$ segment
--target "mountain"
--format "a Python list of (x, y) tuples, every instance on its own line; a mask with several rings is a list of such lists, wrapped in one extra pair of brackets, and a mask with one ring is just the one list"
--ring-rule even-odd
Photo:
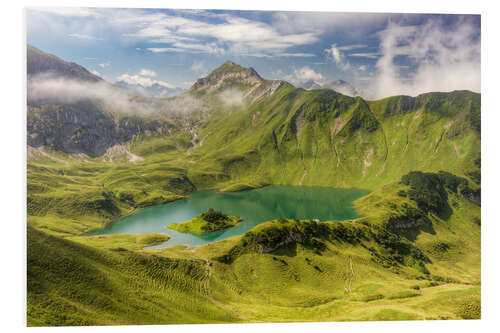
[(53, 55), (43, 52), (36, 48), (28, 44), (27, 49), (27, 72), (28, 80), (37, 75), (41, 75), (42, 74), (50, 76), (56, 76), (61, 78), (72, 79), (87, 82), (99, 82), (103, 80), (100, 77), (93, 74), (83, 67), (73, 62), (67, 62)]
[(355, 88), (349, 83), (345, 81), (341, 80), (337, 80), (329, 82), (323, 85), (323, 88), (326, 88), (334, 90), (346, 95), (354, 97), (359, 95), (359, 93), (356, 88)]
[(342, 94), (353, 97), (358, 96), (359, 92), (352, 85), (345, 81), (341, 80), (337, 80), (329, 82), (319, 82), (312, 80), (310, 80), (305, 82), (298, 85), (298, 86), (307, 90), (322, 89), (326, 88), (329, 89), (334, 90)]
[(233, 84), (253, 86), (260, 84), (264, 81), (256, 71), (252, 68), (246, 68), (229, 61), (228, 61), (213, 71), (208, 76), (199, 79), (194, 83), (190, 89), (190, 91), (195, 91), (199, 92), (201, 91), (210, 92), (227, 87)]
[[(263, 79), (255, 70), (228, 61), (208, 75), (196, 81), (188, 92), (168, 100), (169, 112), (162, 111), (161, 116), (149, 114), (124, 116), (119, 112), (113, 113), (94, 101), (57, 105), (30, 105), (28, 119), (28, 144), (35, 147), (48, 146), (70, 153), (83, 153), (96, 157), (101, 156), (114, 145), (127, 142), (133, 137), (147, 132), (160, 137), (170, 132), (189, 137), (191, 148), (202, 161), (217, 153), (217, 160), (206, 160), (214, 172), (221, 173), (230, 182), (236, 183), (252, 169), (254, 176), (263, 181), (316, 185), (326, 183), (337, 187), (354, 186), (373, 188), (413, 170), (435, 170), (440, 167), (450, 171), (475, 172), (474, 162), (478, 155), (477, 143), (480, 139), (480, 94), (464, 91), (445, 93), (428, 93), (416, 97), (396, 96), (377, 101), (366, 101), (359, 97), (353, 98), (328, 89), (310, 91), (298, 89), (283, 81)], [(166, 118), (188, 102), (189, 106), (176, 117), (178, 125), (173, 126), (171, 118)], [(167, 104), (158, 104), (145, 100), (146, 105), (154, 110), (163, 110)], [(335, 86), (348, 86), (344, 81), (334, 81)], [(137, 149), (139, 155), (143, 153), (139, 145)]]
[(313, 80), (309, 80), (301, 84), (296, 85), (307, 90), (321, 89), (323, 88), (323, 84), (321, 83), (319, 83)]
[[(280, 80), (265, 80), (254, 69), (227, 62), (196, 82), (186, 93), (163, 100), (114, 93), (120, 89), (79, 79), (81, 71), (65, 70), (65, 79), (86, 83), (74, 87), (80, 95), (96, 87), (100, 94), (79, 100), (54, 103), (28, 101), (27, 221), (28, 225), (27, 325), (81, 325), (322, 320), (391, 320), (480, 318), (481, 174), (481, 95), (470, 91), (432, 92), (415, 96), (395, 96), (373, 101), (346, 95), (330, 89), (303, 90)], [(181, 246), (160, 250), (142, 250), (146, 246), (166, 241), (157, 235), (115, 234), (92, 236), (88, 233), (137, 209), (185, 198), (194, 191), (213, 190), (224, 192), (262, 187), (271, 184), (367, 189), (373, 192), (353, 203), (362, 217), (354, 220), (325, 222), (280, 219), (260, 224), (245, 234), (187, 250)], [(65, 66), (48, 55), (46, 72)], [(112, 104), (103, 99), (103, 92), (111, 95)]]
[(145, 86), (138, 84), (131, 84), (124, 81), (118, 81), (113, 84), (117, 87), (135, 95), (146, 97), (155, 98), (166, 98), (176, 96), (186, 91), (184, 89), (178, 87), (172, 88), (166, 87), (157, 83), (150, 86)]
[(155, 116), (154, 112), (149, 112), (149, 118), (137, 116), (138, 112), (150, 109), (162, 109), (158, 102), (145, 100), (125, 94), (120, 90), (87, 70), (78, 64), (67, 62), (53, 55), (48, 54), (28, 45), (27, 67), (28, 75), (28, 94), (27, 141), (29, 146), (36, 147), (48, 146), (66, 153), (85, 154), (94, 157), (103, 155), (110, 147), (129, 141), (136, 135), (147, 132), (168, 131), (171, 126)]

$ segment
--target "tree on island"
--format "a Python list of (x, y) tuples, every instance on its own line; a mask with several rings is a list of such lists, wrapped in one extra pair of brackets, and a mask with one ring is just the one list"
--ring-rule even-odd
[(217, 211), (212, 208), (209, 208), (208, 212), (202, 213), (202, 217), (205, 221), (215, 223), (225, 221), (229, 220), (228, 215), (224, 214), (220, 211)]

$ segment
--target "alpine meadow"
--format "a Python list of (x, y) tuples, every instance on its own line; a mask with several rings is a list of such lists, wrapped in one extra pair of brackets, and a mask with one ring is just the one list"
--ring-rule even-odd
[[(480, 73), (476, 57), (480, 52), (480, 18), (472, 15), (366, 14), (366, 19), (353, 22), (365, 14), (113, 9), (80, 8), (78, 13), (53, 9), (27, 10), (27, 326), (133, 325), (156, 324), (481, 319), (481, 114)], [(57, 30), (66, 21), (73, 20), (67, 31)]]

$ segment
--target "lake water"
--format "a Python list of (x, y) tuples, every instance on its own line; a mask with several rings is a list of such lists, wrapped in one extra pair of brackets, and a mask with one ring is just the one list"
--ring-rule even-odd
[[(191, 247), (206, 244), (232, 236), (241, 235), (255, 226), (263, 222), (280, 218), (315, 219), (322, 221), (338, 221), (361, 217), (353, 208), (353, 201), (369, 193), (365, 190), (298, 186), (273, 186), (240, 192), (226, 193), (217, 193), (213, 191), (203, 191), (192, 193), (189, 198), (138, 210), (132, 215), (124, 217), (110, 223), (103, 229), (93, 232), (92, 235), (103, 234), (136, 234), (158, 232), (167, 234), (172, 238), (168, 241), (150, 248), (165, 248), (181, 244)], [(176, 222), (184, 222), (209, 209), (213, 208), (229, 215), (241, 216), (244, 220), (236, 226), (222, 231), (202, 235), (178, 232), (165, 227), (170, 224)]]

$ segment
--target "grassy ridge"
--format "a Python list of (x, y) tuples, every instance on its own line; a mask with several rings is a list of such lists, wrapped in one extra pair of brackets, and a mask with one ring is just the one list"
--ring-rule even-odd
[[(328, 90), (306, 91), (284, 86), (274, 94), (240, 111), (223, 110), (215, 114), (200, 127), (198, 137), (203, 138), (203, 145), (195, 146), (189, 159), (200, 160), (190, 171), (200, 164), (227, 178), (227, 183), (260, 181), (273, 183), (365, 188), (374, 189), (398, 179), (409, 171), (418, 170), (434, 172), (444, 170), (468, 177), (468, 173), (478, 169), (472, 162), (480, 157), (480, 133), (473, 115), (480, 111), (479, 95), (468, 92), (455, 92), (447, 94), (426, 94), (409, 100), (417, 100), (412, 108), (402, 110), (395, 101), (400, 97), (394, 97), (386, 101), (367, 102), (359, 98), (350, 98)], [(464, 102), (469, 106), (464, 109)]]

